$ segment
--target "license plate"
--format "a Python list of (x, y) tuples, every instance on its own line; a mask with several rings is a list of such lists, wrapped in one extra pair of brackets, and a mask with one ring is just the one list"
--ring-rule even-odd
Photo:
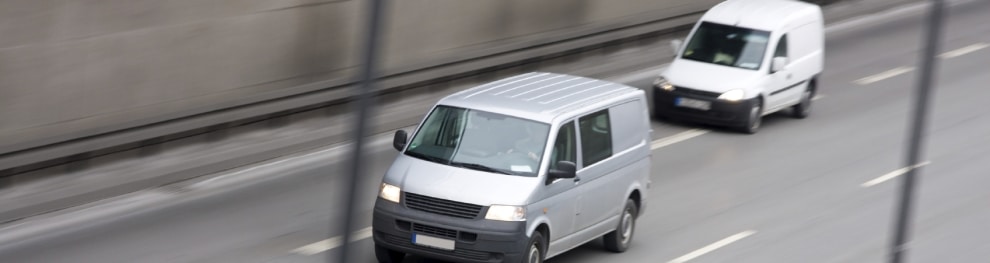
[(711, 106), (711, 102), (702, 100), (692, 99), (688, 98), (678, 97), (675, 101), (675, 106), (690, 108), (702, 110), (709, 110)]
[(454, 250), (455, 246), (455, 241), (453, 240), (440, 238), (413, 233), (412, 238), (412, 243), (423, 246), (431, 247), (446, 250)]

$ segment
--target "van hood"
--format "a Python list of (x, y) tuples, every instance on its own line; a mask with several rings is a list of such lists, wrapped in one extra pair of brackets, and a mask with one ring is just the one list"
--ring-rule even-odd
[(748, 89), (751, 87), (759, 85), (760, 76), (765, 73), (761, 70), (752, 70), (682, 59), (676, 59), (662, 75), (674, 86), (679, 86), (694, 89), (722, 93), (734, 89)]
[(539, 178), (492, 173), (457, 167), (431, 162), (400, 154), (385, 175), (385, 182), (399, 186), (403, 192), (408, 192), (443, 199), (486, 206), (494, 204), (503, 205), (525, 205), (539, 183)]

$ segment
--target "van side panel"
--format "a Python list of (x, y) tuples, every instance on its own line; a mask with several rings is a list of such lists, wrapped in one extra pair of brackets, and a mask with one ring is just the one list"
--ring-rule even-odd
[[(650, 133), (648, 114), (645, 94), (641, 92), (635, 99), (623, 101), (608, 107), (613, 151), (612, 156), (578, 171), (580, 198), (580, 205), (575, 234), (553, 242), (547, 255), (551, 257), (615, 230), (619, 222), (619, 216), (631, 187), (643, 186), (648, 182), (651, 167)], [(645, 199), (646, 189), (639, 189)]]
[(788, 40), (790, 41), (788, 48), (790, 63), (796, 76), (804, 80), (809, 79), (822, 71), (823, 65), (823, 45), (824, 41), (822, 24), (818, 21), (801, 25), (788, 32), (789, 36)]
[(610, 108), (611, 121), (613, 129), (612, 136), (614, 148), (613, 152), (618, 152), (632, 147), (642, 142), (642, 140), (648, 136), (649, 128), (647, 127), (644, 129), (642, 122), (646, 117), (647, 112), (643, 111), (643, 107), (639, 104), (643, 102), (637, 100), (624, 103)]
[(787, 49), (789, 62), (785, 73), (792, 77), (785, 81), (776, 83), (783, 86), (773, 86), (771, 90), (782, 91), (774, 100), (777, 107), (772, 111), (800, 103), (802, 94), (807, 88), (809, 81), (821, 72), (823, 68), (824, 46), (824, 29), (820, 13), (813, 12), (821, 9), (805, 9), (805, 15), (790, 22), (794, 24), (787, 25), (781, 33), (787, 35), (788, 44)]
[(648, 128), (644, 129), (642, 125), (646, 117), (645, 104), (640, 100), (632, 100), (609, 107), (609, 111), (611, 126), (611, 137), (613, 141), (612, 156), (590, 167), (586, 167), (587, 172), (582, 175), (582, 183), (586, 184), (585, 188), (588, 192), (583, 200), (582, 217), (579, 227), (587, 227), (592, 226), (620, 213), (628, 186), (637, 180), (644, 171), (633, 165), (641, 160), (649, 158)]

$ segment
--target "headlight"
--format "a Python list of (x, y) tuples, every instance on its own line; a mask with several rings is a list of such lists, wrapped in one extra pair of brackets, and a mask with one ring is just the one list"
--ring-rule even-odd
[(726, 92), (720, 95), (718, 98), (719, 99), (730, 101), (738, 101), (743, 99), (744, 95), (744, 91), (740, 89), (734, 89)]
[(379, 196), (384, 199), (392, 202), (399, 203), (400, 201), (400, 195), (401, 191), (399, 187), (391, 185), (386, 183), (382, 183)]
[(672, 91), (674, 90), (674, 86), (670, 83), (663, 77), (662, 76), (657, 78), (656, 78), (653, 83), (654, 87), (657, 87), (665, 91)]
[(513, 206), (493, 205), (489, 207), (489, 208), (485, 218), (490, 220), (507, 221), (525, 221), (525, 212), (523, 208), (518, 206)]

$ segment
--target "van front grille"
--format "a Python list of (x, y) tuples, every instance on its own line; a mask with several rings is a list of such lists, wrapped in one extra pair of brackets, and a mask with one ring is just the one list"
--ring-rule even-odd
[(404, 197), (406, 207), (416, 210), (438, 214), (460, 218), (471, 219), (478, 217), (483, 207), (480, 205), (476, 205), (448, 200), (410, 193), (406, 192)]
[(418, 233), (428, 234), (432, 236), (452, 238), (450, 239), (456, 239), (458, 232), (455, 230), (432, 226), (420, 224), (413, 224), (413, 232)]
[(721, 95), (721, 94), (714, 92), (705, 91), (687, 88), (679, 86), (676, 86), (673, 92), (673, 93), (677, 94), (692, 95), (698, 96), (706, 98), (716, 98)]

